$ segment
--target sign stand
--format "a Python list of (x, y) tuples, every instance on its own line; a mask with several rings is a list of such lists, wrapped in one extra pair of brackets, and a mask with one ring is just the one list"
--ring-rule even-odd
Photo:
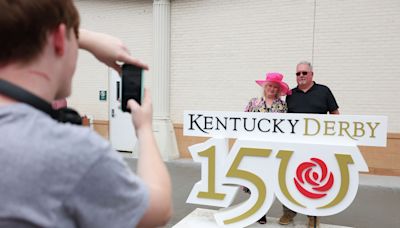
[[(212, 228), (220, 228), (215, 221), (213, 214), (217, 212), (216, 210), (206, 209), (197, 208), (175, 225), (171, 228), (205, 228), (203, 227)], [(307, 221), (299, 219), (294, 221), (294, 223), (289, 225), (283, 226), (278, 223), (278, 218), (267, 217), (267, 223), (263, 224), (255, 223), (246, 228), (281, 228), (285, 227), (290, 228), (307, 228), (308, 226)], [(321, 223), (319, 228), (351, 228), (351, 227), (326, 224)]]
[[(188, 147), (194, 161), (202, 164), (201, 179), (194, 186), (187, 199), (187, 203), (220, 207), (225, 209), (214, 211), (197, 209), (181, 222), (186, 225), (180, 227), (253, 227), (258, 219), (267, 213), (276, 198), (290, 210), (309, 216), (317, 227), (317, 217), (338, 214), (347, 208), (355, 198), (359, 182), (359, 172), (368, 172), (368, 167), (358, 147), (359, 145), (370, 146), (386, 146), (387, 132), (387, 116), (362, 116), (268, 113), (230, 112), (188, 111), (184, 113), (184, 135), (189, 136), (210, 137), (207, 141)], [(241, 186), (249, 189), (251, 193), (249, 199), (237, 205), (231, 205)], [(228, 147), (228, 138), (237, 138), (232, 147)], [(274, 225), (274, 218), (266, 224)]]

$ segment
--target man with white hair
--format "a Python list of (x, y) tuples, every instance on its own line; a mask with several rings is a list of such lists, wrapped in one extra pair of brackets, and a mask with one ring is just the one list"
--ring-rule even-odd
[[(315, 83), (313, 79), (314, 74), (312, 64), (306, 61), (300, 61), (296, 67), (296, 71), (297, 87), (292, 89), (292, 94), (287, 96), (286, 100), (288, 108), (288, 113), (294, 113), (331, 114), (339, 114), (339, 106), (338, 106), (334, 96), (331, 91), (327, 86)], [(283, 214), (279, 221), (280, 225), (286, 225), (292, 222), (297, 213), (291, 210), (283, 205)], [(309, 216), (309, 228), (319, 227), (319, 218)]]

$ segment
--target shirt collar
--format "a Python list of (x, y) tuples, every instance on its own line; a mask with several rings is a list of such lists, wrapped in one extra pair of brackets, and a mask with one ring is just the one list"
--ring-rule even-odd
[(299, 90), (298, 86), (294, 88), (295, 92), (307, 93), (313, 90), (314, 88), (315, 90), (316, 84), (315, 80), (314, 82), (313, 80), (313, 85), (312, 86), (308, 91), (304, 92), (300, 89)]

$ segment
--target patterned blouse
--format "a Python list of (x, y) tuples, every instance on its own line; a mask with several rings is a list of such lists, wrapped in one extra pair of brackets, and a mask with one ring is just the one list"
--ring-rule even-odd
[(288, 109), (287, 106), (286, 102), (278, 98), (274, 100), (271, 106), (272, 107), (268, 107), (264, 97), (260, 97), (262, 98), (252, 98), (249, 102), (244, 111), (247, 112), (265, 112), (282, 113), (286, 113)]

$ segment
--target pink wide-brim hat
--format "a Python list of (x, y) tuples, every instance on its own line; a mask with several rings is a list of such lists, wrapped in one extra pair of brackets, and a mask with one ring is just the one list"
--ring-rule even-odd
[(280, 87), (280, 95), (283, 96), (287, 95), (291, 95), (291, 91), (289, 88), (288, 84), (282, 81), (283, 80), (283, 76), (282, 74), (273, 72), (274, 73), (267, 73), (266, 75), (266, 79), (264, 80), (256, 80), (256, 83), (262, 87), (264, 87), (266, 83), (271, 82), (278, 83)]

